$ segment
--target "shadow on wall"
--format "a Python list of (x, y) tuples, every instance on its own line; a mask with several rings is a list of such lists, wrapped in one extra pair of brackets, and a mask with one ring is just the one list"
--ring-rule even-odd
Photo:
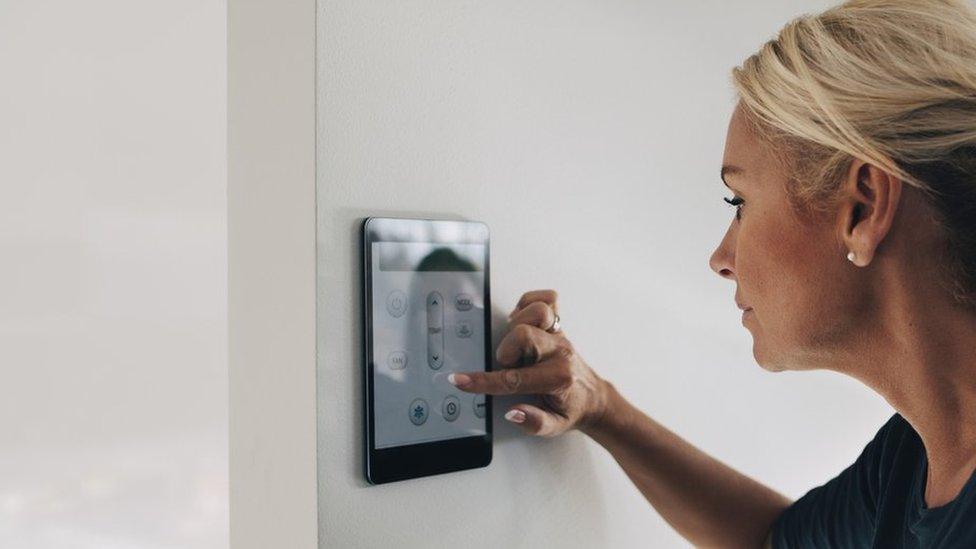
[[(504, 414), (512, 405), (523, 402), (541, 406), (541, 399), (533, 396), (513, 395), (493, 397), (493, 461), (487, 468), (493, 480), (509, 482), (511, 501), (520, 501), (525, 493), (528, 500), (547, 501), (546, 513), (554, 519), (542, 522), (564, 531), (568, 524), (579, 524), (579, 546), (591, 546), (603, 543), (608, 539), (606, 518), (602, 513), (595, 517), (591, 510), (603, 509), (604, 491), (595, 471), (589, 442), (582, 433), (574, 432), (555, 438), (534, 437), (524, 434), (521, 429), (504, 419)], [(364, 369), (359, 365), (348, 389), (356, 413), (355, 440), (348, 441), (355, 450), (348, 471), (362, 488), (383, 489), (370, 486), (362, 476), (363, 448), (361, 438), (364, 428), (362, 393)], [(343, 213), (351, 220), (346, 228), (351, 249), (359, 251), (361, 244), (361, 224), (364, 217), (373, 216), (458, 220), (467, 222), (467, 218), (445, 216), (441, 213), (359, 211)], [(492, 350), (496, 349), (508, 331), (507, 308), (496, 305), (499, 297), (495, 293), (492, 297)], [(356, 269), (348, 295), (352, 303), (353, 318), (362, 318), (360, 293), (362, 257), (355, 262)], [(361, 322), (355, 322), (356, 337), (351, 338), (350, 356), (361, 357), (364, 334)], [(525, 525), (524, 517), (526, 510), (506, 505), (511, 515), (509, 524)], [(581, 511), (580, 500), (586, 500), (587, 521), (566, 521)], [(523, 533), (517, 528), (512, 533), (512, 542), (518, 545)], [(532, 527), (545, 529), (546, 525), (537, 523)], [(505, 296), (504, 301), (516, 301), (510, 296)], [(493, 369), (499, 369), (498, 363), (493, 363)], [(493, 269), (496, 279), (500, 273)]]

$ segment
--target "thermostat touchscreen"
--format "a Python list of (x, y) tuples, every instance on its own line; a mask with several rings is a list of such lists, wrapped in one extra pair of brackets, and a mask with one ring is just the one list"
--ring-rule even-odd
[(451, 372), (485, 370), (485, 245), (465, 243), (399, 242), (373, 241), (371, 245), (373, 395), (375, 448), (379, 449), (486, 434), (485, 396), (461, 392), (446, 380)]

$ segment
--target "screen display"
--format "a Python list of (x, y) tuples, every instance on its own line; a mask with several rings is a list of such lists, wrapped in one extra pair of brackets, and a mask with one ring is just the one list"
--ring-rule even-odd
[(485, 277), (486, 245), (478, 244), (374, 241), (371, 245), (372, 339), (375, 447), (379, 449), (486, 434), (485, 396), (461, 392), (446, 380), (450, 372), (485, 371)]

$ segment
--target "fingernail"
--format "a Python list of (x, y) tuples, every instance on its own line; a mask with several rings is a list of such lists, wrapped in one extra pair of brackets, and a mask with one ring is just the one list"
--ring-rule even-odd
[(460, 373), (450, 373), (447, 379), (453, 385), (458, 387), (462, 387), (466, 386), (471, 383), (471, 379), (468, 375)]
[(504, 417), (507, 420), (516, 423), (523, 423), (527, 417), (523, 411), (516, 409), (512, 409), (505, 414)]

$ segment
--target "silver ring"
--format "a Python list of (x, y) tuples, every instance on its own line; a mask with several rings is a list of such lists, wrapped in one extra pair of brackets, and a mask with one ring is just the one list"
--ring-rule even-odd
[(555, 317), (554, 321), (551, 327), (545, 331), (551, 333), (557, 333), (561, 330), (560, 323), (560, 318), (558, 314), (554, 313)]

